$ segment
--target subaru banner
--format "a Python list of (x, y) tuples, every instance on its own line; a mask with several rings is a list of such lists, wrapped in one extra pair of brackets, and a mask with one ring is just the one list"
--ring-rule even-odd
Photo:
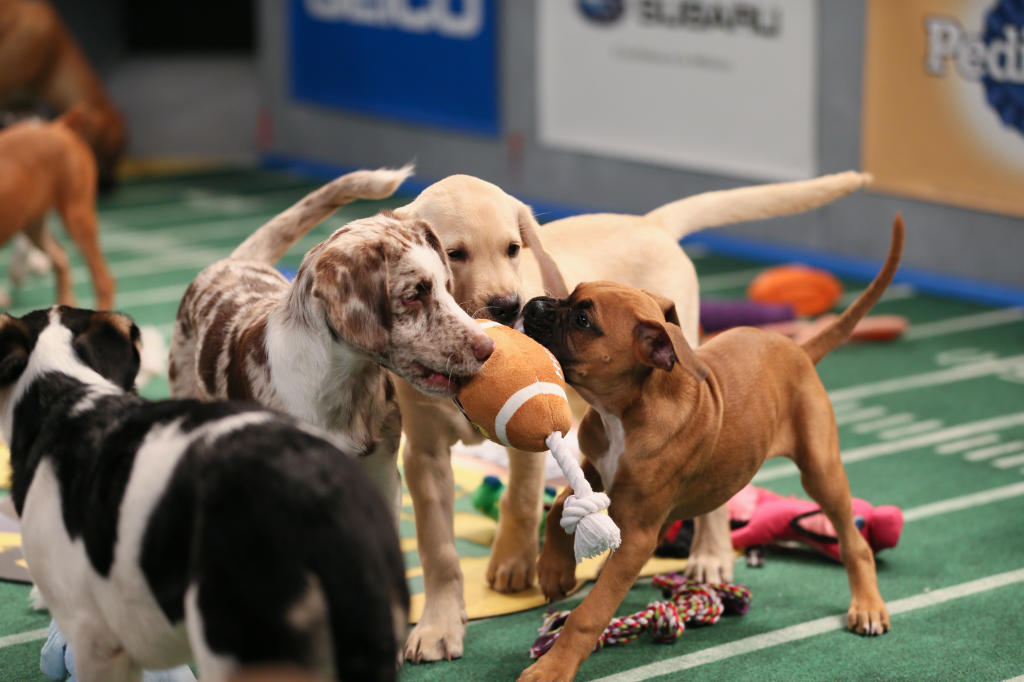
[(795, 179), (817, 173), (817, 0), (546, 0), (537, 2), (538, 96), (538, 124), (541, 141), (548, 146), (664, 165), (759, 179)]

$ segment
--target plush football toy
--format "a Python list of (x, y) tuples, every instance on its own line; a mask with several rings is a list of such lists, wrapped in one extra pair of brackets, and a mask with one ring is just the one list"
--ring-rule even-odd
[(561, 525), (570, 534), (576, 533), (574, 544), (577, 561), (618, 547), (621, 540), (619, 530), (610, 517), (600, 513), (609, 507), (610, 499), (603, 493), (595, 493), (587, 482), (575, 457), (562, 438), (572, 427), (572, 414), (565, 391), (564, 375), (558, 362), (548, 350), (524, 334), (492, 321), (479, 320), (485, 332), (495, 343), (495, 349), (478, 373), (462, 387), (455, 401), (469, 421), (489, 440), (521, 450), (534, 452), (551, 451), (574, 491), (564, 503)]
[[(784, 497), (766, 489), (748, 485), (727, 502), (732, 523), (746, 523), (741, 527), (733, 530), (731, 536), (734, 547), (740, 549), (783, 541), (799, 541), (840, 562), (839, 547), (835, 530), (816, 502), (792, 497)], [(903, 525), (903, 517), (900, 509), (891, 505), (874, 506), (861, 499), (853, 498), (852, 502), (855, 524), (875, 553), (897, 545)]]

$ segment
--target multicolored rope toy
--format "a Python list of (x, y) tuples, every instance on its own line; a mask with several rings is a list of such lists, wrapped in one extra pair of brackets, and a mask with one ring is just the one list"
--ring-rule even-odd
[[(682, 636), (687, 624), (692, 626), (713, 625), (724, 615), (742, 615), (750, 608), (751, 594), (746, 586), (723, 584), (709, 585), (686, 579), (678, 572), (653, 576), (652, 584), (660, 589), (667, 600), (651, 602), (645, 610), (628, 616), (613, 618), (599, 639), (594, 651), (605, 647), (624, 644), (638, 637), (645, 632), (650, 632), (656, 642), (670, 643)], [(538, 631), (539, 635), (529, 652), (530, 658), (538, 658), (550, 649), (560, 634), (570, 611), (549, 611)]]

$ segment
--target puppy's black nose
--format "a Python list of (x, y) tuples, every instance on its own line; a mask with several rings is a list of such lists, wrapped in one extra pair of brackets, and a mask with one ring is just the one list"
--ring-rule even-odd
[(550, 323), (554, 317), (554, 310), (551, 305), (552, 299), (545, 297), (536, 297), (528, 301), (523, 308), (524, 323), (529, 322), (536, 324), (541, 323)]
[(490, 315), (494, 320), (504, 324), (508, 324), (514, 321), (519, 314), (520, 306), (520, 300), (515, 294), (510, 296), (498, 297), (491, 298), (487, 303), (487, 309)]

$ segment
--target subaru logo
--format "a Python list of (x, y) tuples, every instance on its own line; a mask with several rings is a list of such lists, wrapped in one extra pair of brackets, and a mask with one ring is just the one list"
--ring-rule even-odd
[(609, 24), (619, 19), (623, 13), (624, 9), (624, 0), (578, 0), (578, 6), (583, 15), (588, 19), (599, 24)]

